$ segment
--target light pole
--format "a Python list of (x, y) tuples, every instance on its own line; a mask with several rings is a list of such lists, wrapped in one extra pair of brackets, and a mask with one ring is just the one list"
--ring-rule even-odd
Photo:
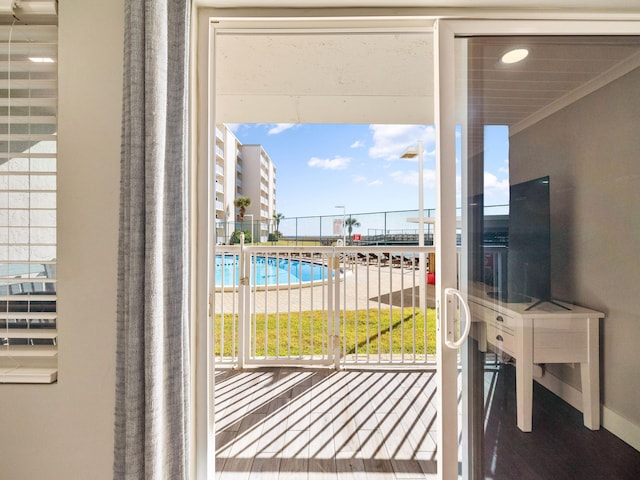
[(343, 238), (343, 246), (346, 246), (346, 227), (345, 223), (346, 219), (346, 206), (342, 205), (338, 205), (334, 207), (337, 208), (342, 208), (343, 212), (342, 226)]
[[(419, 190), (418, 203), (418, 247), (424, 247), (424, 183), (423, 160), (423, 144), (420, 139), (416, 147), (410, 147), (405, 150), (400, 158), (415, 158), (417, 155), (418, 163), (418, 186)], [(425, 255), (424, 251), (419, 251), (419, 298), (420, 308), (426, 316), (426, 284)]]

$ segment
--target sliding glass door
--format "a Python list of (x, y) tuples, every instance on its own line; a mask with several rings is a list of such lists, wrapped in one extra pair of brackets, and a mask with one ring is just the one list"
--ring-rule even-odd
[[(640, 408), (629, 400), (638, 389), (640, 357), (632, 339), (640, 336), (632, 291), (638, 291), (640, 194), (639, 140), (640, 116), (640, 25), (629, 22), (485, 22), (439, 21), (436, 34), (436, 121), (438, 132), (439, 202), (438, 207), (439, 296), (443, 311), (452, 301), (444, 289), (460, 289), (470, 309), (471, 335), (458, 352), (443, 345), (449, 332), (458, 337), (466, 321), (441, 322), (440, 360), (442, 417), (439, 470), (445, 478), (633, 478), (638, 466), (633, 433), (640, 418)], [(445, 405), (457, 405), (461, 399), (458, 412)], [(611, 455), (622, 460), (613, 465)]]
[[(633, 456), (639, 448), (640, 407), (636, 399), (640, 386), (640, 321), (635, 294), (640, 290), (640, 162), (636, 159), (640, 148), (640, 22), (480, 21), (438, 20), (431, 35), (431, 19), (411, 20), (399, 30), (395, 18), (385, 19), (392, 26), (379, 31), (379, 19), (354, 28), (342, 19), (328, 26), (282, 19), (282, 26), (269, 21), (269, 39), (258, 42), (243, 18), (207, 24), (201, 41), (224, 50), (228, 64), (209, 65), (214, 56), (199, 59), (211, 78), (200, 93), (210, 108), (201, 124), (203, 140), (218, 123), (246, 121), (436, 124), (436, 218), (437, 402), (437, 474), (439, 478), (633, 478)], [(218, 203), (211, 188), (217, 165), (202, 161), (199, 179), (201, 209), (210, 216), (200, 227), (199, 274), (199, 327), (208, 334), (199, 336), (198, 430), (201, 479), (213, 470), (212, 362), (213, 338), (207, 305), (214, 296), (207, 288), (213, 277), (213, 219)], [(347, 52), (339, 72), (351, 72), (354, 81), (334, 81), (336, 56), (310, 56), (309, 52)], [(272, 47), (272, 40), (288, 41), (301, 58), (300, 62)], [(416, 61), (416, 52), (430, 52), (433, 37), (433, 91), (428, 60)], [(233, 69), (253, 65), (260, 75), (230, 75)], [(205, 141), (200, 152), (201, 159), (218, 158)], [(299, 67), (303, 58), (317, 70)], [(221, 29), (228, 28), (209, 38), (209, 28)], [(339, 47), (327, 50), (326, 37)], [(261, 63), (251, 62), (259, 47)], [(247, 62), (237, 61), (248, 51)]]

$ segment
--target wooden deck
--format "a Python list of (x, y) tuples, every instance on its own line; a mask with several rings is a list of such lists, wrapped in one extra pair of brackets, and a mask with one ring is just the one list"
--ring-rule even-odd
[[(216, 377), (216, 479), (289, 479), (304, 480), (327, 479), (430, 479), (436, 477), (436, 380), (434, 371), (390, 371), (266, 368), (246, 371), (218, 371)], [(640, 453), (606, 430), (590, 431), (582, 423), (582, 414), (539, 385), (534, 384), (533, 433), (523, 433), (516, 427), (514, 366), (489, 363), (484, 368), (485, 397), (483, 477), (492, 480), (583, 480), (596, 479), (637, 480), (640, 476)]]
[(269, 368), (257, 370), (219, 372), (216, 378), (216, 464), (217, 478), (224, 479), (404, 479), (436, 478), (436, 440), (435, 371), (337, 371), (322, 369)]

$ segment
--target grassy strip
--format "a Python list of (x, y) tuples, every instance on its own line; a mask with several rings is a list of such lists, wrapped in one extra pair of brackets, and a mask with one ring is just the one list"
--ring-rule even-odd
[[(364, 355), (412, 354), (421, 355), (428, 354), (435, 354), (435, 309), (428, 308), (426, 326), (421, 310), (393, 308), (379, 311), (372, 309), (367, 317), (367, 311), (347, 311), (340, 314), (341, 348), (346, 347), (346, 353)], [(327, 351), (327, 314), (323, 311), (305, 311), (300, 313), (296, 312), (276, 314), (256, 314), (251, 319), (252, 330), (255, 330), (255, 355), (272, 357), (279, 356), (319, 356)], [(232, 339), (234, 335), (236, 348), (238, 344), (237, 325), (232, 314), (216, 315), (214, 331), (215, 353), (218, 357), (223, 347), (223, 356), (227, 357), (237, 353), (232, 351)], [(221, 346), (221, 332), (225, 343)]]

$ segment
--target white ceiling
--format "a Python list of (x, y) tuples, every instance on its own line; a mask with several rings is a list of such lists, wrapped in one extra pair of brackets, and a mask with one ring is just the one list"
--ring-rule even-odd
[[(354, 123), (433, 124), (433, 82), (432, 33), (415, 31), (376, 33), (364, 30), (359, 33), (298, 31), (248, 33), (235, 31), (218, 35), (216, 39), (216, 121), (222, 123)], [(623, 68), (616, 74), (617, 65), (625, 64), (627, 69), (640, 67), (640, 37), (486, 37), (468, 40), (469, 61), (460, 69), (465, 77), (458, 83), (467, 94), (470, 108), (468, 113), (482, 124), (517, 125), (547, 109), (552, 104), (564, 101), (589, 84), (599, 79), (626, 73)], [(503, 53), (513, 47), (527, 47), (531, 54), (522, 63), (506, 66), (499, 61)]]
[[(307, 26), (305, 33), (294, 35), (251, 34), (252, 39), (227, 33), (216, 40), (216, 113), (218, 122), (339, 123), (433, 123), (433, 90), (432, 39), (429, 33), (413, 37), (394, 34), (336, 35), (332, 37), (311, 34)], [(468, 94), (473, 114), (480, 114), (487, 123), (515, 125), (556, 101), (565, 98), (580, 85), (590, 82), (627, 57), (635, 47), (618, 49), (566, 45), (561, 48), (528, 39), (530, 45), (536, 45), (527, 61), (510, 69), (495, 68), (496, 54), (486, 42), (482, 59), (478, 59), (469, 73), (472, 81)], [(504, 18), (520, 18), (532, 15), (541, 18), (559, 18), (576, 15), (592, 19), (612, 18), (621, 12), (640, 20), (640, 0), (296, 0), (200, 0), (200, 4), (216, 7), (215, 14), (223, 23), (231, 18), (268, 16), (272, 19), (303, 18), (309, 23), (320, 23), (321, 17), (365, 18), (369, 21), (382, 15), (390, 15), (405, 21), (419, 14), (425, 23), (430, 12), (443, 16), (446, 9), (453, 17), (486, 18), (487, 14)], [(510, 38), (503, 43), (495, 43), (494, 49), (506, 48)], [(240, 14), (233, 8), (223, 7), (248, 8)]]
[(433, 123), (433, 84), (432, 33), (309, 33), (291, 33), (223, 34), (216, 38), (216, 93), (217, 123), (403, 123), (416, 124)]
[(57, 23), (57, 0), (22, 0), (18, 1), (12, 0), (0, 0), (0, 24), (4, 24), (9, 25), (14, 23), (14, 21), (28, 25), (49, 25)]
[[(559, 102), (570, 103), (586, 85), (611, 81), (632, 69), (640, 67), (640, 37), (494, 37), (469, 39), (469, 49), (468, 78), (469, 112), (477, 118), (480, 124), (516, 125)], [(515, 46), (529, 49), (529, 56), (521, 62), (509, 65), (502, 64), (500, 57)]]

